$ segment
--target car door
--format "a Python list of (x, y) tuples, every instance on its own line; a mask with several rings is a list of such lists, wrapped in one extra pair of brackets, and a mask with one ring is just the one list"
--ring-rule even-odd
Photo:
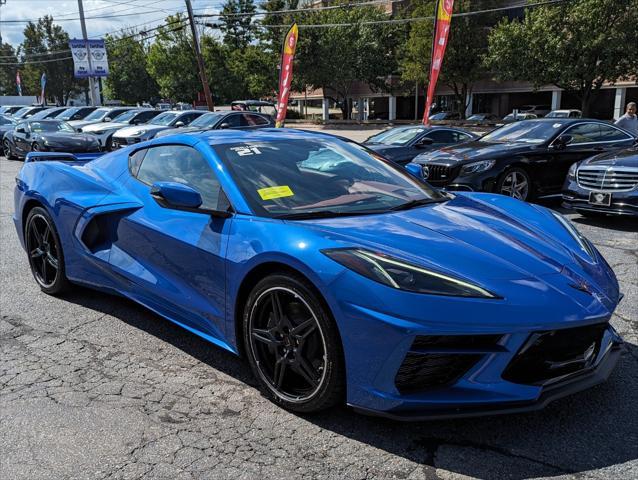
[(135, 152), (130, 158), (131, 177), (126, 184), (127, 190), (138, 198), (143, 207), (121, 220), (117, 229), (117, 239), (110, 253), (109, 261), (114, 268), (137, 286), (141, 302), (185, 325), (216, 338), (225, 338), (225, 255), (232, 218), (216, 218), (205, 212), (179, 210), (160, 206), (150, 193), (154, 182), (166, 181), (186, 184), (198, 190), (203, 198), (202, 208), (227, 210), (227, 202), (213, 169), (203, 153), (187, 145), (161, 145)]
[(242, 113), (231, 113), (226, 116), (217, 124), (215, 128), (220, 129), (224, 129), (228, 128), (233, 129), (237, 129), (242, 127)]
[(13, 132), (13, 136), (14, 144), (16, 152), (23, 155), (30, 151), (30, 142), (29, 144), (30, 131), (29, 122), (19, 122), (16, 126)]

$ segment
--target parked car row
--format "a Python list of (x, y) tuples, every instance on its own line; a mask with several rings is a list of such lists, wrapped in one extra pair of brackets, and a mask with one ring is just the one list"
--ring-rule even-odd
[(495, 192), (525, 201), (544, 196), (563, 194), (564, 204), (587, 215), (596, 212), (638, 215), (638, 166), (637, 137), (618, 127), (599, 120), (562, 118), (550, 118), (526, 120), (505, 125), (481, 137), (460, 129), (444, 127), (403, 126), (387, 130), (369, 138), (364, 145), (375, 152), (406, 167), (432, 185), (445, 190)]
[[(549, 106), (541, 105), (525, 105), (502, 118), (492, 113), (477, 113), (470, 115), (465, 119), (470, 122), (493, 124), (504, 124), (513, 122), (538, 118), (582, 118), (582, 111), (575, 109), (566, 109), (550, 110)], [(434, 121), (451, 120), (461, 120), (461, 115), (457, 112), (439, 112), (430, 116), (429, 119)]]
[[(57, 151), (80, 152), (83, 147), (88, 152), (99, 150), (107, 151), (143, 141), (149, 140), (157, 135), (168, 135), (175, 129), (188, 128), (181, 131), (195, 131), (215, 129), (238, 128), (246, 129), (273, 126), (273, 120), (269, 115), (250, 111), (246, 112), (240, 111), (208, 112), (200, 110), (187, 110), (165, 111), (150, 108), (128, 107), (56, 107), (52, 108), (36, 107), (23, 107), (16, 110), (7, 107), (4, 111), (13, 111), (11, 115), (1, 114), (0, 137), (5, 155), (9, 158), (23, 158), (31, 151)], [(43, 131), (50, 137), (46, 142), (42, 138)], [(57, 140), (50, 138), (54, 133)]]

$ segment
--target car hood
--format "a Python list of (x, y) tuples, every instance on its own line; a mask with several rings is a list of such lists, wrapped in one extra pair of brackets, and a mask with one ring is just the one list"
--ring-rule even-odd
[(118, 131), (117, 135), (121, 137), (128, 137), (135, 136), (154, 131), (156, 132), (173, 128), (173, 127), (161, 125), (154, 125), (149, 124), (145, 125), (130, 126), (123, 128)]
[(89, 135), (85, 135), (76, 133), (47, 133), (45, 134), (38, 134), (39, 138), (53, 143), (68, 144), (76, 144), (80, 143), (91, 144), (97, 141), (95, 138)]
[(538, 145), (522, 143), (493, 143), (476, 141), (472, 141), (454, 146), (446, 147), (427, 153), (421, 154), (414, 158), (413, 162), (422, 163), (430, 163), (443, 164), (451, 166), (469, 163), (475, 161), (486, 159), (492, 159), (530, 151), (545, 147)]
[(610, 306), (618, 300), (618, 283), (602, 258), (590, 259), (572, 236), (547, 209), (531, 205), (508, 197), (490, 194), (462, 193), (447, 201), (392, 214), (349, 217), (304, 221), (305, 225), (333, 241), (337, 247), (360, 247), (382, 252), (426, 267), (460, 276), (491, 288), (503, 281), (524, 282), (528, 279), (539, 279), (557, 276), (572, 278), (574, 283), (586, 278), (588, 284), (596, 285)]
[(114, 130), (126, 127), (130, 124), (127, 123), (103, 122), (98, 123), (90, 124), (85, 127), (81, 127), (83, 132), (92, 132), (106, 130)]
[(194, 132), (204, 131), (208, 129), (206, 129), (195, 127), (190, 127), (185, 127), (165, 129), (163, 132), (158, 132), (157, 137), (161, 137), (167, 135)]
[(72, 126), (72, 127), (77, 128), (81, 128), (85, 126), (95, 124), (102, 123), (106, 123), (106, 122), (91, 120), (90, 121), (84, 120), (74, 120), (72, 121), (71, 121), (66, 122)]
[(617, 166), (638, 168), (638, 147), (633, 147), (624, 150), (612, 152), (607, 152), (590, 158), (581, 162), (580, 166), (601, 166), (608, 167)]

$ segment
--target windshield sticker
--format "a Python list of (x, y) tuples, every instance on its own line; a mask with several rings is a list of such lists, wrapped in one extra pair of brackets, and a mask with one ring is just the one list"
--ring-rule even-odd
[(235, 152), (240, 156), (256, 155), (260, 155), (261, 151), (256, 147), (252, 146), (240, 146), (236, 147), (233, 147), (229, 149)]
[(262, 200), (268, 200), (285, 197), (293, 196), (294, 194), (289, 186), (276, 186), (264, 188), (257, 190)]

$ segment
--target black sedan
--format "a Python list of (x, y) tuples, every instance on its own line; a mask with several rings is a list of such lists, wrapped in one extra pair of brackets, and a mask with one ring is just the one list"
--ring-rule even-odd
[(209, 112), (192, 121), (188, 126), (177, 129), (171, 129), (158, 132), (154, 137), (157, 138), (179, 133), (197, 132), (216, 129), (248, 129), (274, 127), (274, 123), (271, 116), (254, 112), (228, 111), (218, 111), (214, 112)]
[(1, 114), (0, 115), (0, 140), (1, 140), (6, 132), (13, 129), (16, 123), (16, 121), (11, 117), (7, 115)]
[(601, 121), (584, 119), (553, 119), (524, 120), (501, 127), (475, 141), (442, 149), (417, 156), (412, 162), (419, 164), (424, 178), (432, 185), (454, 190), (496, 192), (523, 200), (560, 193), (569, 168), (573, 163), (603, 152), (616, 151), (633, 145), (637, 139), (630, 133), (613, 125)]
[(366, 147), (399, 164), (405, 165), (421, 153), (443, 147), (477, 139), (477, 136), (464, 130), (446, 127), (426, 127), (422, 125), (411, 125), (392, 128), (379, 133), (367, 139), (364, 143)]
[(638, 216), (638, 147), (633, 147), (622, 151), (604, 153), (575, 164), (569, 170), (563, 189), (563, 207), (574, 209), (586, 216), (610, 214)]
[(98, 141), (92, 136), (78, 133), (69, 125), (65, 122), (57, 120), (36, 120), (34, 121), (24, 121), (17, 124), (14, 129), (7, 132), (3, 140), (3, 148), (4, 156), (9, 159), (24, 158), (30, 151), (52, 151), (76, 153), (95, 152), (101, 150)]

